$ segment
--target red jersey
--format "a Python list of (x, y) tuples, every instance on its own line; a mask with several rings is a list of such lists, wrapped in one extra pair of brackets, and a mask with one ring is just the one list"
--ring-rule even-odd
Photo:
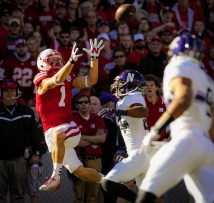
[(36, 64), (36, 61), (28, 52), (26, 58), (24, 59), (19, 58), (17, 54), (16, 53), (14, 54), (6, 60), (4, 62), (1, 67), (5, 69), (5, 77), (8, 78), (12, 78), (16, 81), (18, 82), (21, 87), (22, 93), (22, 97), (27, 103), (27, 101), (35, 96), (34, 93), (34, 85), (33, 80), (38, 71)]
[[(79, 127), (80, 130), (82, 135), (92, 136), (96, 135), (97, 132), (99, 128), (103, 129), (106, 131), (105, 123), (104, 123), (103, 119), (95, 114), (91, 113), (89, 119), (87, 120), (81, 117), (79, 113), (75, 113), (77, 114), (74, 114), (74, 120)], [(102, 148), (98, 145), (95, 147), (92, 146), (94, 145), (90, 145), (86, 147), (85, 148), (85, 155), (101, 155), (102, 153)], [(80, 151), (81, 147), (77, 147), (75, 148), (78, 155), (80, 155)]]
[(38, 94), (38, 87), (40, 83), (43, 79), (52, 77), (55, 74), (50, 71), (48, 72), (41, 72), (36, 75), (34, 79), (34, 82), (36, 86), (36, 107), (37, 111), (39, 114), (43, 125), (44, 131), (47, 131), (49, 128), (58, 126), (62, 124), (71, 122), (72, 118), (72, 94), (71, 90), (72, 86), (72, 82), (74, 78), (74, 76), (72, 73), (68, 76), (64, 82), (52, 89), (49, 89), (46, 93), (42, 95)]
[[(146, 117), (147, 121), (147, 122), (149, 129), (150, 131), (150, 129), (156, 122), (160, 117), (166, 110), (166, 105), (165, 107), (164, 101), (162, 96), (159, 96), (158, 101), (154, 104), (147, 99), (147, 97), (145, 97), (146, 104), (149, 110), (149, 114), (147, 118)], [(166, 130), (163, 130), (161, 134), (160, 141), (166, 138)]]

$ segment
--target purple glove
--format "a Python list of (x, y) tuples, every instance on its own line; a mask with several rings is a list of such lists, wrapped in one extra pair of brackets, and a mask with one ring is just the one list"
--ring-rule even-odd
[(125, 150), (117, 150), (114, 156), (113, 160), (115, 163), (115, 164), (121, 161), (128, 156), (127, 155), (127, 154)]
[(117, 110), (109, 108), (104, 108), (106, 109), (103, 109), (97, 114), (103, 118), (106, 118), (112, 120), (110, 121), (114, 121), (114, 120), (117, 114)]

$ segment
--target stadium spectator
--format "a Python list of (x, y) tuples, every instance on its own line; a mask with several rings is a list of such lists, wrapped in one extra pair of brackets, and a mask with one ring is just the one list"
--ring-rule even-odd
[(39, 163), (39, 157), (38, 155), (42, 154), (41, 139), (38, 135), (37, 126), (35, 119), (34, 112), (27, 106), (17, 101), (21, 94), (21, 90), (19, 84), (13, 80), (5, 79), (1, 85), (0, 94), (4, 101), (0, 103), (1, 118), (0, 116), (0, 129), (1, 133), (0, 144), (0, 185), (1, 183), (0, 192), (0, 202), (7, 202), (7, 194), (9, 189), (10, 202), (17, 202), (24, 203), (25, 185), (28, 164)]
[(5, 69), (5, 74), (6, 78), (12, 78), (18, 82), (22, 89), (22, 98), (27, 102), (35, 96), (33, 92), (34, 88), (33, 79), (37, 72), (36, 63), (36, 62), (35, 58), (31, 56), (31, 55), (28, 51), (27, 43), (25, 39), (21, 38), (15, 41), (16, 49), (13, 55), (7, 58), (2, 65)]
[(189, 4), (189, 0), (178, 0), (176, 4), (172, 8), (175, 13), (176, 19), (178, 23), (178, 30), (183, 29), (181, 28), (186, 28), (190, 30), (192, 32), (194, 22), (197, 20), (203, 20), (204, 18), (205, 17), (198, 15), (201, 13), (198, 13), (192, 9), (190, 8)]
[(22, 13), (23, 17), (23, 22), (25, 23), (30, 22), (28, 23), (32, 23), (33, 26), (36, 26), (38, 24), (37, 9), (36, 1), (32, 1), (30, 2), (27, 0), (19, 0), (15, 1), (15, 9), (13, 10), (18, 10)]
[(80, 31), (80, 35), (83, 36), (83, 40), (89, 40), (89, 39), (97, 37), (99, 34), (97, 25), (98, 21), (97, 13), (93, 10), (91, 10), (86, 14), (85, 15), (86, 26), (82, 29)]
[(9, 24), (9, 34), (5, 37), (7, 38), (1, 38), (0, 41), (1, 46), (0, 47), (1, 48), (0, 53), (1, 57), (4, 59), (12, 55), (14, 52), (16, 48), (15, 43), (16, 40), (22, 36), (22, 28), (20, 20), (16, 18), (11, 18), (9, 21), (8, 26)]
[(28, 50), (32, 57), (34, 57), (35, 61), (36, 60), (40, 52), (39, 46), (35, 38), (31, 37), (27, 39), (27, 42)]
[(55, 5), (55, 11), (54, 20), (59, 22), (59, 24), (62, 24), (66, 22), (68, 18), (67, 8), (66, 7), (66, 3), (62, 1), (58, 1)]
[(79, 19), (81, 15), (80, 16), (79, 5), (79, 0), (71, 0), (68, 5), (67, 10), (68, 17), (66, 21), (62, 24), (62, 28), (66, 30), (71, 28), (71, 27), (75, 26), (74, 24), (75, 20)]
[(54, 21), (52, 24), (52, 25), (48, 34), (51, 39), (51, 43), (55, 45), (51, 45), (54, 46), (58, 47), (56, 46), (58, 46), (58, 42), (60, 38), (60, 34), (62, 30), (63, 30), (61, 25), (58, 21)]
[(23, 28), (22, 37), (26, 39), (26, 40), (30, 37), (31, 37), (35, 29), (32, 24), (33, 23), (28, 22), (26, 23), (24, 23)]
[(129, 68), (128, 67), (126, 63), (126, 54), (123, 48), (119, 47), (117, 48), (115, 48), (113, 52), (114, 63), (112, 64), (112, 68), (109, 73), (109, 81), (111, 84), (116, 76), (117, 76), (125, 70)]
[(167, 27), (170, 27), (173, 31), (173, 33), (177, 34), (179, 29), (178, 23), (176, 19), (175, 14), (171, 7), (163, 7), (161, 10), (160, 14), (161, 16), (161, 21), (160, 25), (154, 28), (153, 31), (154, 33), (158, 34)]
[(148, 12), (149, 16), (148, 14), (148, 19), (150, 23), (151, 28), (154, 28), (158, 26), (159, 24), (160, 26), (161, 20), (160, 13), (161, 9), (161, 5), (155, 0), (145, 0), (140, 8)]
[(115, 4), (110, 5), (109, 9), (108, 7), (106, 14), (107, 12), (107, 19), (108, 17), (109, 24), (112, 30), (115, 26), (116, 25), (115, 14), (115, 13), (117, 9), (121, 5), (126, 1), (124, 0), (115, 0), (114, 3)]
[(47, 43), (45, 41), (44, 35), (39, 31), (34, 31), (32, 35), (33, 38), (37, 41), (40, 51), (40, 52), (45, 49), (47, 48)]
[(101, 105), (100, 100), (98, 97), (94, 96), (90, 96), (90, 102), (91, 100), (90, 105), (90, 112), (96, 114), (96, 116), (101, 109)]
[(70, 55), (72, 48), (70, 41), (70, 31), (68, 30), (62, 30), (59, 35), (59, 39), (58, 44), (56, 42), (55, 45), (56, 46), (50, 47), (60, 52), (63, 56), (65, 61), (68, 61), (70, 57)]
[[(148, 129), (150, 130), (154, 125), (161, 115), (165, 112), (166, 108), (164, 101), (162, 96), (160, 96), (158, 90), (160, 86), (160, 84), (159, 79), (155, 76), (151, 74), (147, 74), (149, 75), (145, 75), (146, 84), (145, 85), (145, 96), (146, 106), (148, 107), (149, 111), (149, 113), (146, 119), (147, 119)], [(163, 131), (160, 136), (159, 141), (165, 140), (167, 138), (166, 135), (166, 130), (163, 130)]]
[(135, 16), (138, 23), (139, 23), (142, 18), (148, 19), (148, 15), (149, 16), (148, 12), (142, 9), (140, 9), (141, 6), (137, 7), (136, 8), (136, 12)]
[(38, 9), (37, 13), (38, 17), (38, 27), (41, 32), (44, 36), (45, 40), (47, 40), (48, 34), (47, 30), (48, 31), (49, 31), (54, 20), (54, 12), (53, 5), (51, 0), (40, 0), (36, 3), (38, 4)]
[(113, 66), (114, 66), (113, 57), (113, 49), (111, 48), (111, 44), (110, 39), (108, 35), (104, 33), (102, 33), (98, 35), (98, 39), (101, 40), (103, 40), (105, 44), (105, 46), (101, 52), (100, 54), (99, 61), (99, 66), (98, 81), (95, 87), (98, 96), (104, 92), (109, 91), (110, 86), (109, 77), (109, 73)]
[(109, 22), (104, 20), (101, 20), (98, 24), (98, 32), (101, 33), (105, 33), (109, 35), (110, 31), (110, 29)]
[[(120, 131), (115, 119), (111, 120), (106, 118), (103, 118), (107, 131), (106, 141), (105, 142), (102, 147), (102, 164), (103, 166), (102, 170), (102, 174), (106, 175), (113, 167), (115, 165), (114, 158), (116, 152), (119, 148), (120, 143), (119, 142), (119, 135)], [(115, 105), (117, 101), (118, 100), (109, 93), (107, 93), (100, 96), (100, 98), (101, 110), (105, 108), (115, 109)], [(117, 197), (109, 193), (102, 189), (104, 201), (104, 203), (116, 203)], [(122, 140), (121, 136), (120, 134), (120, 137)]]
[(152, 74), (159, 78), (160, 79), (162, 79), (164, 70), (167, 63), (167, 57), (166, 53), (163, 52), (163, 48), (162, 39), (158, 36), (154, 36), (151, 41), (151, 49), (150, 53), (142, 58), (139, 64), (140, 64), (139, 72), (143, 74), (144, 75), (148, 74)]
[(149, 19), (144, 17), (140, 19), (138, 23), (137, 33), (142, 33), (140, 34), (146, 35), (146, 34), (150, 29), (150, 24), (148, 20)]
[(212, 42), (213, 44), (214, 42), (214, 22), (213, 18), (214, 12), (214, 1), (212, 0), (206, 0), (206, 3), (204, 5), (204, 13), (206, 21), (206, 31), (208, 34), (210, 38), (211, 36)]
[(210, 54), (209, 53), (209, 47), (211, 46), (212, 42), (210, 37), (208, 36), (206, 31), (204, 22), (200, 20), (195, 20), (197, 21), (194, 21), (193, 25), (193, 29), (192, 33), (196, 35), (202, 42), (205, 48), (206, 55)]
[(139, 65), (140, 60), (149, 53), (145, 45), (146, 45), (145, 42), (144, 35), (140, 33), (138, 33), (134, 35), (134, 49), (127, 57), (126, 61), (128, 65), (133, 66)]
[(120, 35), (119, 38), (119, 46), (123, 48), (125, 52), (126, 56), (127, 56), (132, 52), (134, 48), (132, 35), (131, 34), (128, 34), (124, 35)]
[(107, 18), (108, 20), (107, 15), (104, 9), (103, 2), (100, 2), (103, 0), (87, 0), (90, 1), (93, 5), (93, 11), (94, 9), (96, 13), (97, 13), (99, 21), (102, 20), (107, 20)]
[(78, 27), (74, 26), (69, 29), (70, 31), (70, 43), (73, 44), (73, 42), (77, 41), (80, 36), (80, 29), (79, 31)]
[(127, 22), (117, 22), (115, 28), (116, 29), (112, 29), (109, 34), (109, 35), (111, 39), (111, 40), (115, 40), (115, 44), (116, 42), (119, 46), (120, 41), (119, 41), (121, 36), (127, 35), (132, 33), (131, 32), (131, 31), (129, 26)]
[(151, 45), (152, 39), (155, 35), (155, 33), (151, 30), (150, 30), (145, 34), (144, 38), (145, 37), (146, 46), (149, 51), (151, 51)]
[(73, 21), (72, 26), (75, 26), (79, 28), (79, 29), (83, 29), (87, 24), (86, 17), (87, 19), (87, 15), (89, 11), (93, 10), (93, 4), (89, 1), (84, 1), (79, 4), (80, 16), (82, 17), (77, 17), (76, 20)]
[(23, 12), (19, 9), (15, 8), (12, 12), (11, 16), (12, 18), (16, 18), (20, 20), (21, 26), (23, 29), (24, 23), (24, 16)]
[(169, 44), (171, 43), (175, 36), (174, 33), (173, 29), (170, 27), (166, 27), (160, 32), (160, 36), (162, 40), (163, 47), (163, 51), (166, 53), (167, 53), (169, 48)]
[(6, 8), (0, 7), (0, 33), (2, 38), (5, 38), (9, 33), (8, 23), (11, 17), (11, 10), (10, 12), (9, 8)]
[[(90, 113), (90, 97), (86, 95), (81, 95), (81, 94), (76, 97), (75, 103), (77, 108), (78, 108), (78, 112), (74, 116), (74, 120), (80, 128), (81, 133), (81, 137), (80, 141), (78, 145), (75, 149), (80, 160), (81, 160), (85, 167), (89, 167), (101, 172), (102, 168), (101, 155), (102, 157), (102, 148), (101, 144), (105, 143), (106, 137), (106, 130), (104, 122), (102, 118), (95, 114)], [(87, 202), (96, 203), (100, 186), (99, 184), (95, 183), (90, 183), (83, 180), (73, 181), (74, 187), (74, 191), (76, 199), (75, 202), (82, 203)]]

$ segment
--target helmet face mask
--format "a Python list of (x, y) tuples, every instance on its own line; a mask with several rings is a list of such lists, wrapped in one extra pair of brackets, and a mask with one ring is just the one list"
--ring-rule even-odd
[(120, 75), (115, 78), (113, 83), (110, 88), (111, 94), (118, 98), (121, 98), (129, 94), (130, 93), (137, 91), (143, 92), (144, 87), (145, 83), (145, 80), (142, 74), (141, 75), (138, 71), (132, 70), (127, 70), (123, 72)]
[(37, 65), (39, 70), (42, 71), (49, 71), (51, 69), (59, 70), (60, 69), (64, 66), (64, 61), (61, 54), (57, 51), (52, 49), (47, 49), (43, 51), (39, 54), (39, 55), (37, 59)]

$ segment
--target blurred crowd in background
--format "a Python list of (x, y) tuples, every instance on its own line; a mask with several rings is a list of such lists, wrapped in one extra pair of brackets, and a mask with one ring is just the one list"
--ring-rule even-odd
[[(64, 58), (65, 62), (70, 58), (73, 42), (76, 41), (81, 52), (82, 47), (89, 47), (89, 39), (96, 38), (104, 40), (105, 46), (99, 58), (99, 76), (98, 83), (94, 87), (81, 90), (72, 89), (74, 96), (80, 92), (90, 95), (100, 96), (109, 91), (109, 87), (115, 76), (127, 69), (133, 69), (137, 70), (144, 75), (148, 74), (152, 74), (159, 78), (161, 84), (164, 69), (168, 60), (167, 56), (168, 46), (175, 36), (188, 32), (194, 34), (203, 41), (206, 51), (201, 67), (210, 75), (214, 78), (214, 0), (174, 0), (170, 1), (160, 0), (105, 0), (90, 0), (86, 1), (80, 0), (66, 0), (62, 1), (56, 0), (1, 0), (0, 5), (0, 32), (1, 36), (0, 41), (0, 81), (6, 78), (12, 78), (18, 82), (22, 89), (22, 97), (26, 103), (32, 106), (35, 104), (35, 99), (33, 79), (38, 70), (36, 64), (37, 57), (40, 52), (47, 48), (52, 48), (58, 50)], [(128, 22), (116, 22), (114, 16), (118, 7), (125, 3), (131, 3), (135, 5), (137, 11), (135, 17)], [(87, 74), (90, 60), (83, 51), (83, 55), (75, 65), (73, 72), (77, 75), (83, 75)]]

